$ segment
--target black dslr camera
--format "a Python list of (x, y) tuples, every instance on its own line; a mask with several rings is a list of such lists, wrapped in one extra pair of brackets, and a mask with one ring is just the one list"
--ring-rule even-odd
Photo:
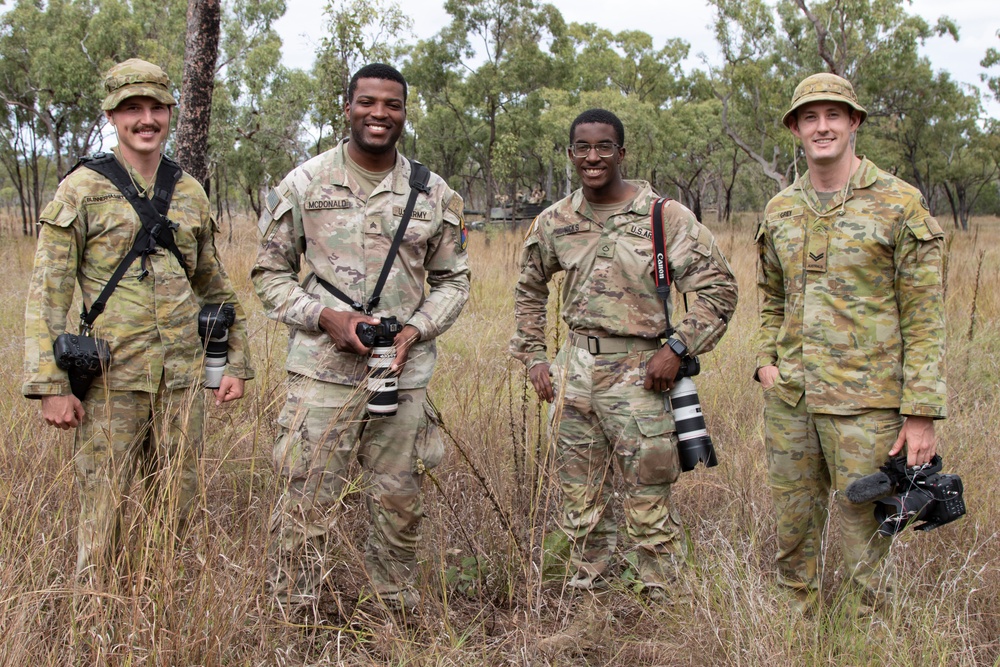
[(56, 337), (53, 346), (55, 361), (59, 368), (68, 373), (72, 394), (82, 401), (94, 380), (102, 375), (105, 369), (110, 365), (111, 357), (110, 347), (105, 340), (83, 335), (64, 333)]
[(915, 530), (922, 531), (930, 530), (951, 522), (966, 514), (966, 509), (963, 497), (964, 488), (960, 477), (954, 474), (940, 474), (942, 467), (941, 456), (935, 455), (930, 462), (922, 466), (906, 467), (906, 456), (898, 456), (890, 459), (877, 472), (852, 482), (845, 490), (848, 500), (856, 504), (875, 501), (875, 517), (880, 523), (878, 533), (884, 536), (890, 536), (902, 531), (907, 526), (918, 521), (924, 522), (914, 526)]
[(675, 379), (675, 383), (669, 394), (670, 406), (674, 416), (676, 432), (678, 439), (678, 452), (682, 471), (686, 472), (694, 469), (700, 461), (707, 467), (717, 466), (717, 460), (712, 441), (708, 433), (695, 384), (690, 378), (700, 373), (700, 363), (697, 357), (681, 356), (681, 364)]
[(391, 373), (390, 368), (396, 356), (396, 350), (394, 346), (394, 337), (404, 328), (395, 317), (380, 318), (379, 324), (357, 323), (356, 334), (363, 345), (372, 349), (367, 365), (369, 369), (367, 388), (370, 394), (367, 406), (368, 413), (372, 416), (391, 416), (396, 414), (398, 407), (397, 377)]
[(205, 304), (199, 313), (198, 319), (199, 335), (205, 347), (205, 359), (204, 363), (205, 377), (204, 387), (214, 389), (219, 387), (228, 362), (228, 331), (235, 322), (236, 316), (235, 309), (232, 304)]

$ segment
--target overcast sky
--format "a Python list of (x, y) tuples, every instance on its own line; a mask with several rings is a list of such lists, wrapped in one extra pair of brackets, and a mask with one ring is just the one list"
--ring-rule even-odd
[[(628, 29), (639, 29), (652, 35), (655, 47), (660, 48), (668, 38), (680, 37), (691, 45), (691, 56), (686, 64), (689, 69), (703, 66), (698, 55), (703, 54), (713, 63), (717, 58), (717, 49), (710, 26), (713, 16), (712, 10), (700, 0), (665, 2), (661, 0), (622, 0), (615, 2), (592, 0), (550, 0), (561, 12), (567, 22), (594, 23), (615, 32)], [(960, 27), (960, 41), (956, 43), (950, 37), (929, 39), (923, 50), (935, 69), (946, 69), (956, 81), (982, 86), (979, 76), (984, 70), (978, 65), (989, 46), (1000, 48), (997, 32), (1000, 27), (1000, 0), (913, 0), (908, 10), (921, 16), (933, 23), (941, 15), (951, 16)], [(306, 69), (311, 67), (323, 27), (323, 0), (287, 0), (287, 10), (277, 27), (284, 41), (283, 54), (287, 66)], [(400, 38), (410, 42), (433, 36), (450, 20), (443, 7), (443, 0), (403, 0), (398, 5), (414, 21), (413, 36)], [(993, 102), (987, 106), (990, 115), (1000, 118), (1000, 104)]]

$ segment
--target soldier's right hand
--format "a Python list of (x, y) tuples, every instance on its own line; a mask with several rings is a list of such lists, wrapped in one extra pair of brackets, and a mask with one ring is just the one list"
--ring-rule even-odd
[(46, 396), (41, 399), (41, 410), (42, 416), (49, 425), (65, 430), (77, 427), (82, 421), (85, 413), (81, 402), (73, 394), (54, 396)]
[(529, 378), (533, 385), (538, 397), (550, 403), (554, 400), (554, 391), (551, 382), (549, 372), (550, 364), (546, 363), (541, 363), (532, 367), (529, 371)]
[(343, 352), (350, 352), (361, 355), (369, 354), (369, 348), (365, 347), (357, 337), (356, 330), (357, 324), (363, 322), (374, 325), (379, 324), (379, 319), (360, 313), (352, 311), (335, 311), (330, 308), (324, 308), (319, 319), (320, 328), (328, 334), (337, 350)]
[(757, 371), (757, 376), (760, 382), (762, 389), (766, 390), (771, 388), (775, 383), (778, 378), (779, 374), (778, 368), (774, 365), (760, 367)]

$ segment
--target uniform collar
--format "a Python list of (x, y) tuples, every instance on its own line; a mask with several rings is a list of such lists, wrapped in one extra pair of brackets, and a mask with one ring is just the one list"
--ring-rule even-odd
[[(347, 165), (347, 148), (348, 138), (343, 138), (333, 150), (333, 159), (330, 172), (330, 184), (350, 188), (356, 195), (360, 190), (358, 184), (349, 175)], [(409, 173), (410, 165), (397, 148), (396, 153), (396, 163), (391, 174), (391, 191), (395, 194), (400, 195), (408, 193)]]
[[(613, 214), (618, 215), (624, 213), (633, 213), (639, 215), (649, 215), (652, 203), (657, 198), (648, 182), (640, 180), (627, 180), (626, 182), (637, 188), (637, 193), (628, 203), (627, 207)], [(571, 197), (571, 207), (578, 214), (592, 221), (597, 222), (589, 202), (584, 197), (582, 187), (573, 193)]]
[[(846, 191), (846, 197), (841, 198), (841, 193), (837, 193), (832, 200), (828, 203), (827, 210), (832, 210), (845, 201), (851, 199), (855, 191), (871, 187), (876, 181), (878, 177), (878, 170), (875, 164), (864, 156), (860, 156), (861, 163), (852, 175), (850, 180), (850, 184)], [(806, 198), (815, 208), (819, 203), (819, 199), (809, 177), (809, 171), (807, 170), (793, 183), (793, 189), (799, 191), (802, 197)]]

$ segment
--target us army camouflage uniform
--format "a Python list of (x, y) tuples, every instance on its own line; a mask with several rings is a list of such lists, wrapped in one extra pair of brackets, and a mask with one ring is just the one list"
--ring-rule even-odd
[(945, 418), (944, 322), (941, 262), (943, 233), (916, 189), (863, 159), (845, 194), (837, 193), (823, 209), (807, 173), (770, 201), (756, 237), (760, 255), (758, 287), (762, 303), (761, 324), (756, 338), (757, 366), (777, 365), (780, 377), (765, 394), (766, 439), (770, 481), (777, 511), (779, 551), (777, 558), (781, 582), (804, 593), (814, 594), (818, 586), (817, 560), (827, 515), (827, 499), (830, 487), (836, 490), (841, 517), (842, 549), (849, 574), (860, 590), (875, 593), (883, 585), (881, 564), (891, 542), (877, 537), (872, 504), (853, 505), (842, 496), (848, 482), (875, 471), (885, 460), (906, 415)]
[[(556, 272), (565, 271), (561, 312), (572, 333), (550, 368), (556, 398), (550, 411), (550, 424), (556, 432), (557, 461), (564, 506), (562, 528), (572, 541), (573, 587), (602, 587), (616, 543), (616, 525), (612, 503), (611, 456), (617, 460), (627, 492), (623, 503), (628, 533), (638, 547), (639, 577), (650, 587), (667, 587), (683, 552), (684, 539), (679, 517), (670, 500), (671, 485), (680, 473), (673, 416), (665, 409), (664, 394), (643, 389), (647, 363), (656, 352), (666, 328), (662, 304), (655, 293), (650, 217), (655, 194), (648, 183), (636, 181), (637, 195), (601, 225), (580, 189), (539, 214), (523, 246), (521, 275), (515, 293), (516, 331), (510, 351), (529, 368), (547, 361), (545, 329), (549, 282)], [(679, 291), (696, 293), (689, 311), (675, 324), (677, 336), (694, 356), (711, 350), (725, 331), (738, 299), (735, 280), (710, 231), (679, 203), (670, 200), (664, 211), (664, 231), (672, 280)], [(587, 336), (619, 341), (628, 351), (608, 354), (590, 354)]]
[[(96, 320), (94, 335), (109, 342), (113, 356), (109, 370), (91, 386), (84, 403), (85, 417), (76, 434), (76, 464), (81, 503), (77, 570), (82, 572), (113, 550), (120, 527), (120, 506), (137, 464), (146, 474), (163, 465), (171, 483), (164, 488), (166, 506), (174, 508), (173, 516), (181, 525), (198, 495), (197, 455), (201, 452), (203, 413), (201, 390), (204, 353), (197, 325), (198, 313), (204, 303), (233, 303), (238, 316), (230, 332), (227, 376), (246, 379), (254, 377), (249, 364), (245, 317), (214, 247), (215, 226), (203, 188), (187, 173), (177, 182), (168, 216), (178, 227), (173, 236), (190, 270), (186, 273), (172, 253), (162, 249), (146, 258), (147, 275), (142, 281), (140, 259), (133, 262), (108, 300), (105, 312)], [(131, 205), (109, 180), (88, 168), (78, 168), (61, 183), (52, 202), (43, 209), (25, 316), (25, 351), (23, 395), (30, 398), (70, 394), (68, 375), (55, 365), (52, 341), (66, 329), (76, 281), (80, 286), (85, 304), (92, 304), (132, 245), (142, 224)], [(127, 167), (141, 188), (146, 185), (139, 173)]]
[[(410, 164), (399, 154), (393, 172), (366, 198), (345, 164), (346, 141), (293, 170), (269, 196), (260, 223), (262, 244), (251, 276), (268, 315), (290, 327), (288, 399), (277, 421), (279, 433), (274, 452), (275, 468), (288, 484), (271, 522), (271, 583), (278, 601), (293, 605), (315, 602), (322, 579), (338, 503), (347, 481), (350, 454), (356, 447), (372, 522), (366, 550), (366, 566), (376, 592), (389, 601), (408, 603), (413, 599), (418, 525), (422, 516), (420, 490), (424, 471), (438, 463), (443, 451), (434, 410), (426, 399), (425, 388), (432, 375), (436, 354), (435, 338), (453, 325), (469, 295), (469, 282), (462, 200), (439, 176), (431, 175), (429, 196), (420, 195), (374, 316), (393, 317), (420, 330), (420, 341), (413, 345), (399, 382), (399, 412), (393, 417), (365, 420), (367, 357), (337, 350), (318, 322), (324, 307), (343, 312), (352, 310), (318, 283), (317, 275), (362, 304), (371, 296), (409, 196)], [(302, 257), (309, 274), (299, 282)]]

